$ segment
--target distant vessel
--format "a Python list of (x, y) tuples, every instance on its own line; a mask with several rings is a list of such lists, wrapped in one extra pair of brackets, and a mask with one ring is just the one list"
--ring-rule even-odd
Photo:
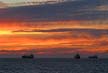
[(90, 59), (98, 59), (98, 56), (96, 55), (92, 56), (87, 57)]
[(22, 58), (26, 58), (30, 59), (34, 58), (34, 55), (32, 54), (28, 55), (23, 55)]
[(80, 54), (76, 54), (74, 57), (74, 59), (80, 59)]

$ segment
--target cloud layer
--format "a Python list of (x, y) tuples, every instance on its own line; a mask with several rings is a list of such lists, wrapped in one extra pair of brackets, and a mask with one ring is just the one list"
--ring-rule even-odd
[[(77, 0), (75, 1), (69, 1), (61, 3), (54, 4), (50, 5), (49, 4), (36, 6), (28, 6), (20, 7), (12, 8), (4, 9), (0, 9), (0, 21), (5, 20), (9, 20), (13, 19), (11, 20), (27, 21), (34, 21), (38, 20), (36, 21), (45, 20), (49, 20), (53, 21), (58, 20), (103, 20), (108, 19), (108, 1), (106, 0)], [(5, 10), (5, 12), (1, 12), (4, 10)]]

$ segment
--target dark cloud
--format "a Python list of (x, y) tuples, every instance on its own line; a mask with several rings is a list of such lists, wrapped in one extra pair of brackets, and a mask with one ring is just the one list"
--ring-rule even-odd
[(60, 29), (55, 29), (43, 30), (38, 30), (40, 29), (36, 30), (22, 30), (12, 31), (15, 32), (69, 32), (75, 29), (71, 29), (65, 28), (64, 29), (62, 28)]
[(72, 1), (54, 4), (50, 5), (50, 4), (35, 6), (30, 6), (16, 7), (4, 9), (8, 12), (3, 12), (2, 14), (2, 9), (0, 9), (0, 21), (6, 20), (10, 20), (12, 21), (16, 20), (23, 21), (33, 21), (48, 20), (54, 21), (55, 20), (93, 20), (102, 19), (100, 20), (108, 19), (108, 12), (107, 8), (106, 10), (97, 10), (96, 8), (99, 6), (108, 6), (108, 0), (75, 0), (77, 1)]
[(52, 29), (42, 30), (38, 29), (34, 30), (36, 29), (32, 30), (22, 30), (12, 31), (15, 32), (68, 32), (75, 31), (84, 32), (82, 31), (87, 32), (92, 32), (90, 33), (95, 32), (93, 33), (97, 32), (104, 33), (108, 33), (108, 30), (106, 29), (79, 29), (75, 28), (77, 29), (71, 28), (60, 28), (56, 29)]
[(85, 34), (84, 33), (87, 35), (93, 36), (97, 37), (103, 35), (108, 35), (108, 30), (106, 29), (78, 29), (64, 28), (59, 28), (61, 29), (56, 29), (42, 30), (37, 29), (39, 30), (21, 30), (13, 31), (14, 33), (17, 32), (29, 32), (27, 33), (32, 32), (49, 32), (47, 33), (51, 32), (55, 33), (60, 32), (66, 32), (72, 34), (70, 33), (74, 34), (75, 38), (76, 37), (81, 34)]

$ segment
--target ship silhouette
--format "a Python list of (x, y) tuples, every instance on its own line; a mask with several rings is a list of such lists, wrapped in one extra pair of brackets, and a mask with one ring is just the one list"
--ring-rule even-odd
[(76, 54), (74, 57), (74, 59), (80, 59), (80, 54)]
[(98, 59), (98, 56), (96, 55), (92, 55), (94, 56), (90, 56), (87, 58), (92, 59)]
[(34, 55), (32, 54), (28, 55), (23, 55), (22, 58), (24, 58), (33, 59), (34, 57)]

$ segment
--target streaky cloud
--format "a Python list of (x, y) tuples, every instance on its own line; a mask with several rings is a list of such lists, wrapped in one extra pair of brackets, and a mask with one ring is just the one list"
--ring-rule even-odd
[(108, 35), (108, 30), (106, 29), (76, 29), (78, 28), (75, 29), (71, 28), (73, 29), (69, 28), (61, 28), (57, 29), (54, 29), (42, 30), (37, 29), (39, 30), (21, 30), (13, 31), (14, 33), (23, 32), (27, 32), (28, 33), (33, 32), (37, 32), (50, 33), (48, 32), (53, 33), (59, 33), (57, 32), (65, 33), (63, 32), (73, 34), (72, 37), (76, 36), (76, 37), (80, 35), (80, 34), (84, 34), (84, 32), (87, 36), (88, 35), (95, 37), (100, 37), (102, 35)]
[(2, 12), (2, 9), (0, 9), (0, 21), (6, 20), (13, 21), (15, 20), (20, 21), (39, 21), (43, 20), (48, 21), (66, 20), (101, 20), (108, 19), (108, 10), (106, 9), (102, 10), (101, 8), (100, 10), (98, 9), (100, 6), (103, 7), (108, 6), (108, 1), (106, 0), (78, 0), (74, 1), (67, 1), (62, 3), (52, 4), (51, 5), (49, 4), (41, 5), (37, 6), (33, 5), (35, 6), (26, 6), (16, 7), (3, 9), (7, 11), (6, 12)]

